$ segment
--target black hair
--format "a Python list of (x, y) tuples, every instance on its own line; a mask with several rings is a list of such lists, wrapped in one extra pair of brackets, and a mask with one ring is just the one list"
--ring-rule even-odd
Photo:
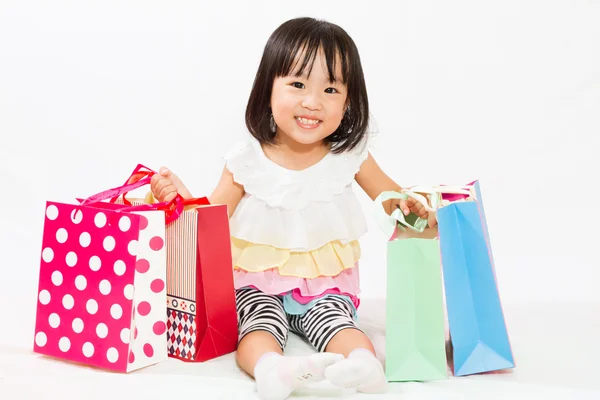
[[(275, 144), (275, 133), (270, 130), (270, 102), (274, 78), (290, 75), (295, 69), (295, 75), (300, 77), (308, 67), (307, 75), (310, 75), (315, 58), (319, 50), (323, 50), (330, 82), (336, 81), (335, 71), (338, 58), (341, 64), (342, 82), (347, 85), (347, 101), (348, 107), (340, 126), (324, 140), (331, 145), (332, 152), (339, 153), (352, 149), (360, 143), (367, 131), (369, 119), (369, 108), (367, 91), (358, 49), (350, 36), (338, 25), (326, 21), (306, 17), (287, 20), (275, 30), (267, 41), (248, 101), (245, 118), (247, 127), (252, 135), (262, 144)], [(296, 62), (297, 54), (304, 54), (303, 59)]]

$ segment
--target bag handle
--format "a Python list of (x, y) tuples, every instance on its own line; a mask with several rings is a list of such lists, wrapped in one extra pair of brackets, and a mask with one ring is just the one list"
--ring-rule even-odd
[(177, 219), (183, 212), (186, 206), (193, 205), (211, 205), (207, 197), (185, 199), (178, 193), (175, 198), (169, 202), (165, 202), (148, 204), (125, 206), (120, 210), (134, 211), (143, 211), (156, 210), (165, 212), (165, 220), (167, 224)]
[(446, 203), (462, 200), (466, 200), (470, 198), (476, 198), (474, 188), (475, 181), (469, 183), (464, 186), (446, 185), (438, 185), (434, 186), (424, 185), (417, 185), (409, 188), (410, 191), (422, 193), (426, 193), (432, 196), (432, 205), (434, 209), (438, 209)]
[(124, 207), (117, 210), (137, 211), (156, 210), (165, 211), (165, 222), (168, 224), (178, 218), (182, 213), (186, 205), (211, 205), (206, 197), (188, 199), (184, 199), (180, 194), (177, 194), (174, 199), (168, 202), (164, 202), (134, 206), (125, 196), (128, 192), (149, 184), (152, 177), (156, 172), (148, 168), (141, 164), (138, 164), (129, 177), (125, 184), (111, 189), (106, 190), (91, 196), (81, 201), (79, 206), (83, 206), (99, 202), (110, 199), (110, 203), (115, 203), (120, 196), (123, 196), (123, 201)]
[(410, 196), (423, 205), (428, 212), (435, 212), (435, 209), (430, 206), (427, 200), (423, 195), (406, 190), (402, 190), (402, 192), (392, 191), (383, 191), (374, 201), (376, 208), (376, 219), (381, 230), (389, 236), (391, 236), (398, 225), (404, 230), (406, 228), (419, 232), (423, 232), (428, 225), (428, 220), (418, 217), (414, 214), (404, 215), (401, 209), (398, 208), (389, 215), (384, 211), (383, 202), (388, 200), (395, 199), (407, 200)]
[(100, 192), (89, 197), (83, 200), (80, 204), (81, 206), (103, 201), (109, 199), (116, 201), (118, 197), (130, 191), (146, 185), (150, 183), (153, 172), (145, 172), (143, 173), (139, 173), (135, 176), (135, 180), (130, 178), (126, 184)]
[[(134, 169), (127, 180), (126, 180), (124, 186), (130, 183), (135, 182), (148, 176), (151, 180), (151, 177), (157, 172), (141, 164), (138, 164)], [(110, 199), (110, 202), (113, 203), (121, 196), (123, 204), (128, 206), (132, 206), (132, 204), (126, 197), (128, 191), (125, 192)]]

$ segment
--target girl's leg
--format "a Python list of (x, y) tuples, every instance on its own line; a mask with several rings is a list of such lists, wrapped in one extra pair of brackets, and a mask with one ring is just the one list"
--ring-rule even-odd
[(289, 325), (281, 298), (263, 293), (255, 289), (241, 289), (236, 292), (236, 298), (239, 322), (240, 340), (237, 351), (237, 359), (241, 368), (255, 378), (260, 399), (277, 400), (286, 399), (294, 390), (313, 382), (325, 379), (324, 373), (326, 368), (334, 363), (343, 359), (342, 355), (324, 353), (301, 357), (283, 357), (282, 352), (287, 340)]
[(292, 331), (302, 330), (308, 339), (319, 352), (325, 351), (344, 355), (346, 359), (328, 367), (325, 372), (325, 376), (334, 384), (345, 388), (354, 387), (359, 391), (367, 393), (381, 393), (387, 391), (388, 385), (381, 363), (377, 360), (372, 343), (364, 333), (357, 327), (353, 317), (353, 309), (348, 302), (338, 297), (326, 297), (317, 303), (301, 317), (293, 317), (290, 322)]
[(236, 304), (239, 323), (239, 342), (236, 354), (239, 365), (245, 372), (254, 377), (254, 369), (258, 360), (266, 353), (273, 353), (282, 354), (288, 337), (289, 325), (281, 300), (275, 296), (269, 295), (252, 288), (236, 290)]

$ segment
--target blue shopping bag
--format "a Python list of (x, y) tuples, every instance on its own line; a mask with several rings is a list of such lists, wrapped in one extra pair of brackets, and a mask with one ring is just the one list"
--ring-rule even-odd
[(512, 368), (515, 364), (501, 304), (494, 268), (494, 263), (479, 183), (477, 180), (473, 185), (475, 197), (466, 201), (451, 202), (438, 209), (437, 214), (441, 256), (449, 327), (454, 361), (454, 376), (460, 376)]

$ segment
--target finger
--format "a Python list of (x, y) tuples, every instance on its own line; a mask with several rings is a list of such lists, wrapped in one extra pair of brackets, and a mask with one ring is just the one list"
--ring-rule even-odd
[(166, 195), (163, 201), (166, 202), (170, 202), (176, 197), (177, 193), (175, 190), (174, 192), (170, 192), (170, 193)]
[(427, 210), (425, 208), (421, 203), (416, 203), (410, 208), (412, 212), (416, 215), (421, 218), (426, 218), (428, 214)]
[(155, 174), (153, 175), (152, 175), (150, 183), (151, 183), (151, 189), (153, 190), (160, 181), (160, 180), (164, 179), (161, 175)]
[(151, 190), (155, 198), (159, 200), (160, 201), (162, 201), (163, 197), (162, 193), (166, 193), (168, 192), (163, 192), (165, 188), (172, 184), (169, 180), (159, 176), (156, 183), (153, 185), (151, 185)]
[(170, 171), (169, 169), (165, 167), (161, 167), (158, 173), (164, 177), (168, 177), (170, 173)]
[(437, 226), (437, 219), (434, 213), (432, 213), (428, 215), (428, 226), (431, 228), (435, 228), (433, 227)]
[(400, 208), (404, 215), (409, 215), (410, 213), (410, 208), (406, 201), (404, 200), (400, 200), (398, 207)]
[(171, 200), (174, 198), (177, 193), (177, 191), (174, 185), (170, 184), (171, 185), (166, 186), (160, 190), (159, 196), (159, 200), (162, 202), (171, 201), (166, 199), (169, 196)]
[(157, 192), (161, 192), (164, 188), (168, 186), (172, 186), (173, 184), (172, 180), (165, 178), (161, 176), (155, 187)]

